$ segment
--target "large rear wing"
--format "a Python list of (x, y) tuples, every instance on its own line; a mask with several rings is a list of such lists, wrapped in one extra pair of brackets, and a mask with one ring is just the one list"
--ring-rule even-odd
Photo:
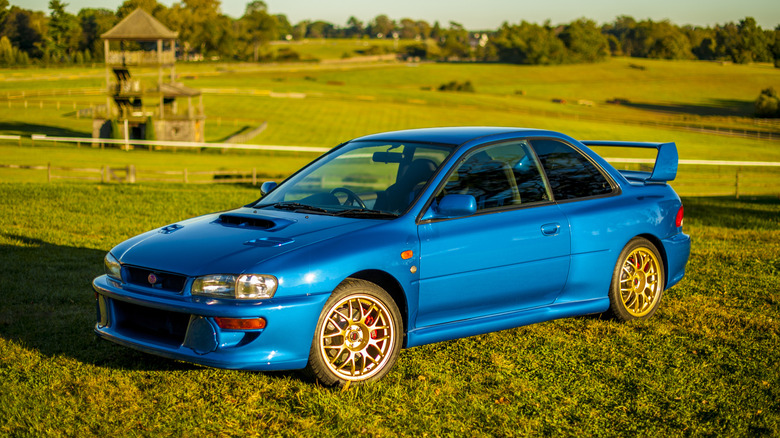
[(658, 149), (654, 167), (649, 177), (644, 180), (647, 182), (665, 182), (674, 180), (677, 174), (678, 162), (678, 155), (675, 142), (663, 143), (633, 142), (611, 141), (582, 141), (583, 144), (590, 147), (625, 147), (648, 148)]

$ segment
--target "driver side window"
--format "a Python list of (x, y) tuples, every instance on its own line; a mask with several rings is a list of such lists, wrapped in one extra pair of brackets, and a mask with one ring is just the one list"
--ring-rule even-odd
[(437, 196), (437, 200), (448, 194), (462, 194), (474, 196), (478, 211), (550, 200), (549, 193), (537, 162), (526, 141), (495, 145), (477, 150), (464, 157)]

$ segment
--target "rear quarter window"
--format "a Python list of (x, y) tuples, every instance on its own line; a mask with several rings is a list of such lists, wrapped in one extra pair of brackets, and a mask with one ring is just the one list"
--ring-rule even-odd
[(547, 175), (554, 198), (559, 201), (611, 194), (614, 189), (603, 173), (584, 155), (579, 151), (567, 144), (559, 141), (546, 139), (540, 139), (530, 141)]

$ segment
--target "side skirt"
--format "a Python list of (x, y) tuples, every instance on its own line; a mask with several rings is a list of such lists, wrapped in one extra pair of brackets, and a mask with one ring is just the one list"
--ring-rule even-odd
[(427, 344), (499, 331), (556, 319), (605, 312), (609, 306), (609, 299), (605, 297), (586, 301), (564, 303), (490, 316), (459, 321), (414, 329), (407, 332), (406, 348)]

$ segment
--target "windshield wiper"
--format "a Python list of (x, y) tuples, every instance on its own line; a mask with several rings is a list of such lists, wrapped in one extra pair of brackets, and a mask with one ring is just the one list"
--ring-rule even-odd
[(294, 202), (280, 202), (272, 205), (273, 207), (278, 209), (298, 211), (301, 210), (306, 212), (326, 214), (329, 215), (333, 215), (332, 212), (323, 208)]
[(333, 214), (336, 216), (351, 216), (362, 217), (385, 218), (394, 218), (398, 217), (398, 214), (377, 210), (368, 209), (350, 209)]

